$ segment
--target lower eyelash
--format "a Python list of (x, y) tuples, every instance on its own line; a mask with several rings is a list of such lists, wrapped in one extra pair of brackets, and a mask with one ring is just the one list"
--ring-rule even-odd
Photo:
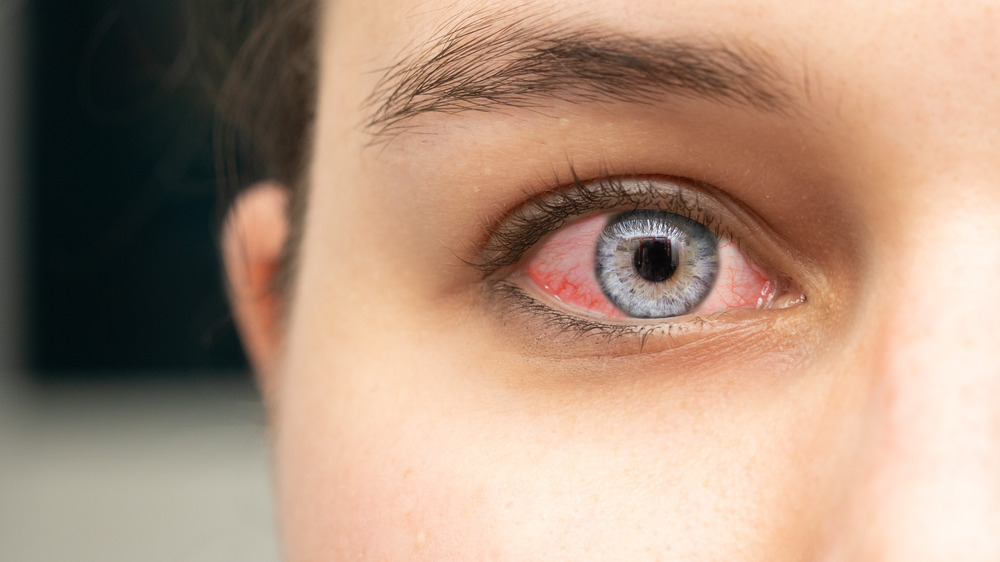
[(540, 337), (551, 338), (567, 338), (569, 342), (578, 342), (588, 340), (598, 343), (610, 343), (618, 340), (631, 339), (638, 342), (640, 351), (648, 338), (655, 336), (669, 338), (679, 336), (704, 327), (707, 320), (699, 316), (689, 317), (681, 321), (657, 320), (655, 324), (621, 325), (598, 322), (560, 311), (534, 298), (520, 286), (510, 281), (504, 280), (487, 284), (489, 297), (504, 314), (522, 314), (538, 325)]
[[(484, 287), (483, 302), (497, 319), (501, 337), (512, 337), (527, 349), (538, 348), (546, 358), (603, 357), (609, 359), (644, 354), (679, 353), (693, 345), (693, 350), (682, 355), (694, 365), (724, 357), (733, 349), (741, 349), (773, 342), (775, 330), (785, 323), (772, 314), (760, 315), (759, 310), (737, 309), (706, 315), (691, 315), (667, 319), (650, 320), (645, 323), (626, 325), (600, 322), (561, 311), (535, 298), (514, 281), (502, 280), (487, 283)], [(805, 297), (801, 296), (796, 302), (769, 310), (776, 315), (795, 314)]]

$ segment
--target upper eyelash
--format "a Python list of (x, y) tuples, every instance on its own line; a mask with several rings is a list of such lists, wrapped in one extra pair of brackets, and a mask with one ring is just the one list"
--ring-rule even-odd
[(686, 180), (662, 178), (654, 179), (632, 176), (607, 177), (591, 181), (582, 181), (571, 167), (573, 181), (570, 187), (535, 196), (508, 216), (492, 234), (474, 266), (486, 277), (505, 267), (518, 263), (525, 253), (547, 235), (574, 219), (593, 212), (647, 208), (661, 209), (686, 216), (703, 224), (718, 236), (736, 240), (729, 231), (713, 214), (703, 207), (697, 190), (680, 188), (670, 193), (662, 188), (663, 183), (679, 186), (683, 183), (697, 183)]

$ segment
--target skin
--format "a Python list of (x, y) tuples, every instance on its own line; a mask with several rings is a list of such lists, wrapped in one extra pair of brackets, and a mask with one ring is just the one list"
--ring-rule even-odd
[[(758, 44), (789, 79), (796, 109), (778, 115), (699, 99), (645, 104), (554, 103), (546, 110), (420, 116), (420, 130), (374, 146), (362, 124), (365, 102), (385, 67), (455, 15), (510, 3), (343, 0), (327, 7), (322, 21), (321, 76), (308, 206), (294, 285), (285, 299), (267, 292), (287, 229), (281, 186), (261, 186), (245, 194), (231, 215), (224, 238), (235, 309), (270, 407), (285, 554), (288, 560), (880, 560), (1000, 560), (1000, 305), (995, 284), (1000, 275), (1000, 95), (1000, 15), (994, 2), (652, 0), (535, 1), (527, 9), (590, 19), (630, 35), (715, 37)], [(567, 162), (592, 179), (609, 167), (654, 176), (681, 176), (709, 183), (750, 209), (772, 229), (745, 228), (741, 241), (790, 278), (809, 300), (791, 308), (738, 313), (695, 323), (681, 319), (675, 336), (652, 335), (641, 350), (635, 341), (581, 340), (554, 334), (484, 297), (485, 280), (468, 263), (494, 223), (532, 194), (559, 188), (569, 176)]]

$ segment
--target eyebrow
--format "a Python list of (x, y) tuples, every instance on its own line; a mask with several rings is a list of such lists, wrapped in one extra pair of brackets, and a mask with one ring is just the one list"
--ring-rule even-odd
[(528, 17), (512, 19), (502, 14), (479, 14), (448, 21), (431, 38), (386, 68), (367, 102), (366, 129), (377, 139), (397, 135), (411, 128), (413, 119), (423, 114), (499, 111), (505, 108), (539, 109), (551, 106), (554, 99), (575, 103), (596, 102), (655, 103), (669, 96), (748, 106), (761, 111), (780, 112), (791, 103), (786, 81), (765, 51), (746, 43), (730, 44), (688, 38), (644, 39), (594, 25), (544, 21)]

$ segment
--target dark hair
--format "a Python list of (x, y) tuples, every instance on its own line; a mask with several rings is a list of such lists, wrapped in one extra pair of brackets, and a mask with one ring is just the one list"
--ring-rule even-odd
[(204, 70), (203, 84), (216, 109), (216, 121), (214, 131), (221, 220), (244, 187), (265, 178), (279, 182), (289, 189), (289, 236), (283, 252), (282, 265), (274, 289), (284, 294), (294, 273), (305, 207), (307, 169), (310, 158), (317, 82), (317, 25), (320, 9), (319, 0), (191, 0), (191, 20), (203, 38), (199, 55)]

